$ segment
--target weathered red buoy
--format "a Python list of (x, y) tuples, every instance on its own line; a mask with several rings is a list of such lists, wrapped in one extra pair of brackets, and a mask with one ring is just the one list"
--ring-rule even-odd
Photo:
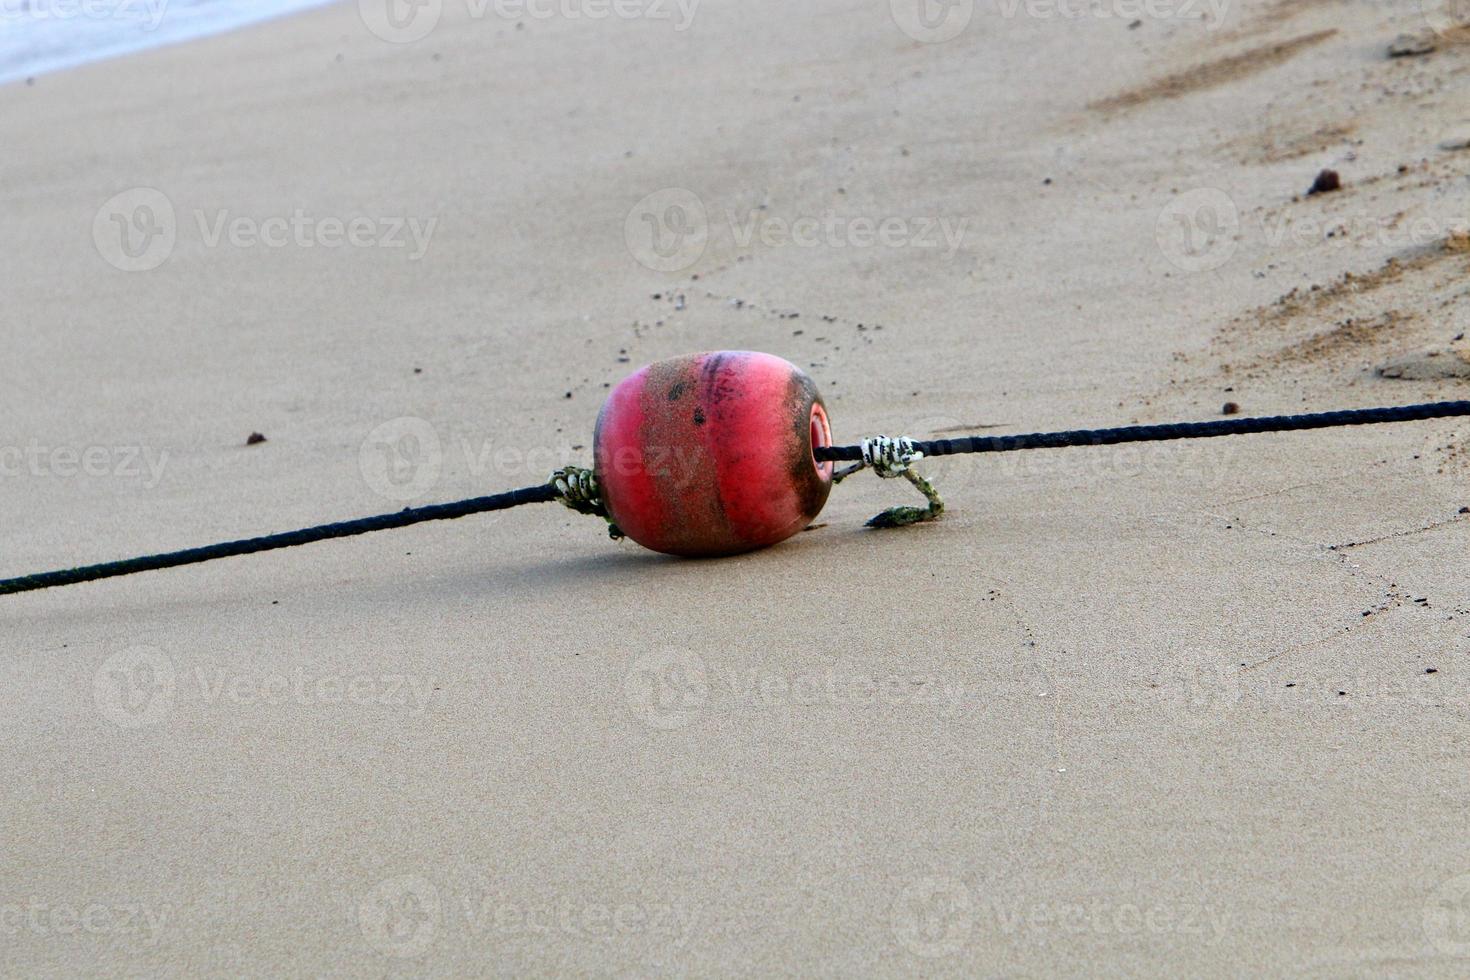
[(732, 555), (777, 543), (805, 528), (824, 506), (831, 487), (832, 463), (815, 461), (813, 447), (831, 445), (831, 432), (824, 406), (812, 380), (794, 364), (773, 355), (744, 351), (719, 351), (682, 356), (650, 364), (617, 385), (602, 408), (595, 431), (595, 467), (602, 498), (612, 520), (629, 537), (651, 550), (686, 556)]

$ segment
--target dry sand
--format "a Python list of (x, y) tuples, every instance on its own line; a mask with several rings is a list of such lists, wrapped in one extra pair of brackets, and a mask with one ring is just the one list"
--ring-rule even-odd
[[(763, 554), (691, 564), (608, 542), (595, 522), (549, 506), (3, 600), (0, 969), (7, 974), (1123, 974), (1464, 975), (1469, 949), (1470, 578), (1466, 424), (1440, 423), (934, 463), (951, 509), (940, 524), (878, 534), (861, 521), (913, 491), (865, 476), (838, 489), (818, 528)], [(919, 31), (905, 3), (703, 0), (685, 31), (672, 18), (477, 17), (453, 0), (427, 38), (388, 44), (363, 27), (356, 4), (0, 89), (4, 171), (4, 575), (179, 547), (534, 483), (562, 461), (585, 461), (601, 394), (640, 362), (696, 349), (766, 349), (805, 365), (825, 391), (839, 438), (1212, 418), (1231, 400), (1249, 415), (1465, 397), (1451, 362), (1466, 322), (1466, 150), (1449, 150), (1470, 117), (1470, 45), (1389, 60), (1392, 39), (1427, 28), (1416, 4), (1230, 3), (1218, 23), (1201, 3), (1066, 20), (1049, 5), (980, 1), (957, 36)], [(1303, 197), (1321, 167), (1341, 172), (1341, 192)], [(355, 217), (361, 245), (320, 245)], [(136, 219), (129, 256), (113, 218)]]

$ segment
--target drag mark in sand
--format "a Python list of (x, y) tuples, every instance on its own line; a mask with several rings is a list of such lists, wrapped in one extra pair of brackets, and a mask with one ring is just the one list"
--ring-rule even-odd
[(1363, 469), (1357, 467), (1337, 472), (1324, 478), (1302, 483), (1298, 483), (1275, 489), (1215, 502), (1214, 505), (1217, 509), (1230, 507), (1247, 502), (1255, 502), (1289, 494), (1299, 490), (1327, 486), (1340, 485), (1346, 477), (1358, 475)]
[(1275, 29), (1309, 10), (1333, 2), (1333, 0), (1283, 0), (1265, 7), (1240, 9), (1241, 16), (1249, 18), (1238, 27), (1209, 38), (1209, 43), (1216, 45), (1225, 42), (1248, 39), (1271, 33)]
[[(1233, 531), (1251, 533), (1304, 546), (1318, 560), (1329, 562), (1351, 579), (1365, 579), (1374, 583), (1381, 592), (1381, 598), (1366, 609), (1362, 609), (1343, 626), (1280, 649), (1240, 666), (1240, 674), (1248, 673), (1298, 655), (1328, 646), (1363, 629), (1378, 625), (1382, 614), (1398, 609), (1428, 610), (1434, 605), (1428, 597), (1415, 598), (1399, 585), (1400, 575), (1372, 570), (1347, 554), (1348, 549), (1409, 537), (1464, 522), (1470, 515), (1470, 506), (1447, 519), (1430, 522), (1424, 526), (1391, 533), (1368, 539), (1340, 544), (1327, 544), (1276, 530), (1249, 526), (1240, 518), (1204, 510), (1191, 509), (1175, 514), (1153, 514), (1151, 519), (1171, 525), (1184, 513), (1214, 521), (1224, 521)], [(1300, 488), (1291, 487), (1284, 490), (1222, 503), (1240, 502)], [(1465, 610), (1457, 608), (1456, 613), (1464, 614)]]
[(1420, 249), (1405, 257), (1391, 257), (1379, 268), (1367, 273), (1347, 272), (1325, 285), (1317, 285), (1305, 290), (1294, 288), (1269, 306), (1257, 309), (1253, 314), (1261, 325), (1285, 325), (1302, 314), (1320, 313), (1333, 306), (1358, 299), (1401, 280), (1405, 274), (1426, 269), (1453, 253), (1441, 243), (1427, 248)]
[(1352, 560), (1338, 547), (1273, 529), (1252, 527), (1239, 517), (1231, 517), (1208, 510), (1189, 508), (1175, 513), (1159, 513), (1148, 515), (1151, 520), (1173, 526), (1185, 515), (1224, 523), (1226, 527), (1237, 533), (1249, 533), (1302, 546), (1313, 560), (1327, 562), (1351, 579), (1365, 578), (1375, 583), (1382, 592), (1383, 598), (1340, 629), (1335, 629), (1268, 654), (1252, 662), (1241, 664), (1239, 673), (1244, 674), (1293, 656), (1331, 644), (1367, 625), (1373, 625), (1377, 615), (1403, 606), (1413, 598), (1398, 586), (1396, 577), (1371, 570)]
[(1368, 318), (1346, 317), (1327, 330), (1282, 347), (1272, 358), (1276, 363), (1309, 362), (1326, 359), (1391, 339), (1398, 333), (1398, 328), (1412, 321), (1414, 316), (1396, 310), (1387, 310), (1378, 316)]
[(997, 423), (991, 424), (976, 423), (972, 424), (964, 424), (939, 428), (932, 430), (932, 435), (940, 435), (956, 433), (969, 433), (1009, 427), (1010, 423)]
[(1383, 542), (1421, 534), (1464, 522), (1466, 514), (1462, 512), (1449, 518), (1430, 522), (1421, 526), (1378, 536), (1372, 538), (1327, 546), (1329, 551), (1340, 553), (1349, 549), (1371, 545)]
[(1135, 107), (1153, 101), (1177, 98), (1251, 76), (1283, 63), (1303, 51), (1337, 35), (1337, 29), (1328, 29), (1294, 37), (1288, 40), (1260, 46), (1238, 54), (1222, 57), (1188, 69), (1165, 76), (1135, 89), (1091, 103), (1089, 107), (1101, 111), (1112, 111)]
[(1356, 120), (1345, 120), (1340, 122), (1315, 125), (1309, 122), (1296, 124), (1286, 123), (1270, 125), (1225, 144), (1220, 149), (1225, 152), (1236, 154), (1240, 162), (1248, 164), (1285, 162), (1329, 150), (1350, 140), (1359, 129)]
[[(1236, 317), (1216, 335), (1215, 343), (1225, 354), (1219, 369), (1227, 378), (1239, 373), (1249, 377), (1290, 366), (1338, 363), (1357, 353), (1392, 343), (1400, 345), (1442, 323), (1444, 317), (1423, 298), (1461, 282), (1466, 271), (1463, 263), (1444, 264), (1459, 254), (1459, 249), (1447, 240), (1388, 259), (1381, 267), (1365, 273), (1346, 272), (1328, 283), (1293, 289), (1271, 303)], [(1419, 309), (1401, 309), (1376, 294), (1390, 287), (1406, 284), (1410, 279), (1414, 288), (1397, 291), (1395, 297), (1415, 304)]]

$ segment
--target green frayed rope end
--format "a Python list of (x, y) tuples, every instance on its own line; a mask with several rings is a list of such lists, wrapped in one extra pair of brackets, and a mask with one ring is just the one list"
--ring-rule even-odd
[(894, 438), (880, 436), (862, 441), (862, 461), (835, 473), (833, 479), (834, 484), (867, 467), (871, 467), (880, 478), (904, 477), (923, 494), (928, 502), (928, 507), (898, 506), (887, 509), (869, 520), (865, 526), (877, 529), (896, 528), (934, 520), (943, 513), (944, 504), (935, 487), (912, 467), (924, 455), (916, 449), (912, 440), (906, 437)]

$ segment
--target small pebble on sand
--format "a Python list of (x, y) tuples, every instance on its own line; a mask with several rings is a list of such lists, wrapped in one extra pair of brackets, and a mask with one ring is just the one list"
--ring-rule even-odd
[(1341, 178), (1337, 171), (1330, 169), (1323, 169), (1317, 175), (1307, 193), (1310, 196), (1337, 191), (1341, 189)]
[(1434, 51), (1436, 47), (1434, 35), (1428, 32), (1417, 34), (1400, 33), (1389, 45), (1387, 51), (1389, 58), (1395, 58), (1418, 56), (1428, 54)]

